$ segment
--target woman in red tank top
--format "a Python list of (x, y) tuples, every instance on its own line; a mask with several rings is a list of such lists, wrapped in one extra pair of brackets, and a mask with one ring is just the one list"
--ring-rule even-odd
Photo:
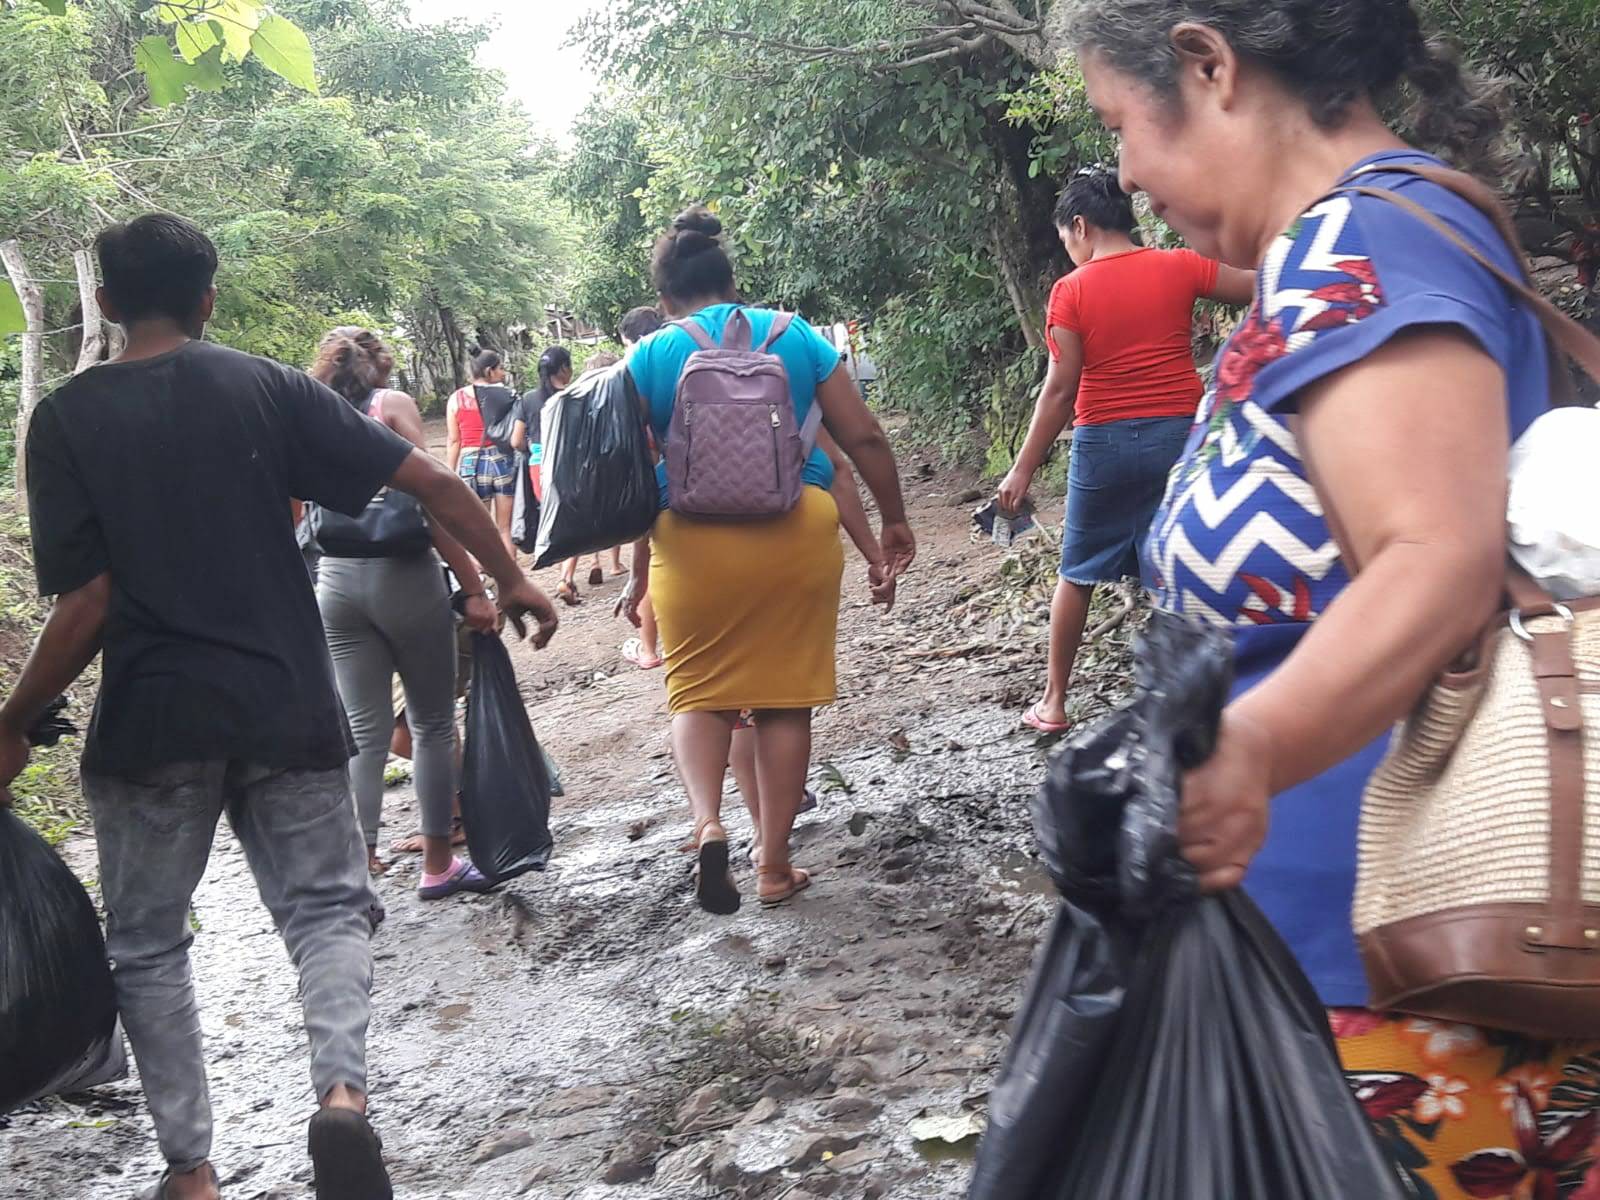
[(488, 440), (485, 412), (491, 425), (513, 409), (517, 398), (504, 384), (506, 373), (500, 353), (485, 349), (473, 356), (471, 385), (454, 392), (447, 405), (448, 463), (491, 509), (507, 547), (515, 555), (511, 532), (515, 493), (515, 463), (511, 451)]
[(1045, 696), (1026, 713), (1024, 723), (1044, 733), (1063, 733), (1071, 726), (1065, 697), (1096, 584), (1141, 576), (1141, 551), (1153, 515), (1162, 498), (1168, 473), (1184, 447), (1203, 390), (1191, 352), (1193, 308), (1201, 297), (1245, 305), (1253, 295), (1254, 273), (1221, 266), (1190, 251), (1145, 249), (1132, 240), (1136, 223), (1131, 203), (1111, 169), (1097, 166), (1081, 169), (1061, 194), (1054, 216), (1062, 241), (1076, 269), (1056, 283), (1050, 298), (1046, 330), (1051, 362), (1024, 445), (999, 491), (1000, 507), (1014, 513), (1022, 507), (1031, 481), (1064, 428), (1074, 425), (1059, 581), (1052, 604), (1048, 678)]

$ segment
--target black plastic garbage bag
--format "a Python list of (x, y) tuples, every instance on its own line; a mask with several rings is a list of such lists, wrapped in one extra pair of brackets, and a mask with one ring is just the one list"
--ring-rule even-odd
[(980, 1146), (968, 1200), (1400, 1200), (1408, 1194), (1377, 1142), (1342, 1073), (1322, 1007), (1288, 950), (1244, 893), (1201, 898), (1175, 837), (1182, 771), (1203, 761), (1212, 750), (1230, 681), (1231, 652), (1223, 634), (1158, 613), (1138, 653), (1136, 697), (1129, 705), (1071, 742), (1055, 760), (1033, 808), (1041, 852), (1065, 902), (1041, 953), (991, 1100), (990, 1125)]
[(60, 857), (10, 809), (0, 809), (0, 1114), (43, 1096), (80, 1091), (123, 1075), (126, 1067), (111, 974), (97, 914), (89, 895)]
[(530, 475), (529, 456), (520, 452), (515, 457), (515, 485), (511, 532), (513, 544), (524, 553), (532, 554), (536, 552), (540, 513), (540, 502), (535, 494)]
[(542, 414), (543, 460), (540, 474), (544, 493), (540, 510), (535, 566), (543, 568), (570, 558), (636, 541), (650, 530), (659, 512), (659, 485), (643, 422), (637, 389), (625, 363), (583, 377), (548, 400)]
[(486, 877), (497, 882), (546, 867), (554, 845), (549, 826), (551, 784), (545, 758), (531, 728), (507, 650), (497, 635), (472, 633), (472, 676), (468, 697), (461, 797), (462, 820), (472, 861)]

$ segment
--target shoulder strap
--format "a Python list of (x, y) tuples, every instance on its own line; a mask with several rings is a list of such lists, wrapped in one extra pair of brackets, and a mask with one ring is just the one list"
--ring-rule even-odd
[(671, 323), (676, 327), (687, 333), (701, 350), (716, 350), (718, 346), (698, 323), (691, 318), (688, 318)]
[[(1554, 345), (1581, 366), (1594, 379), (1600, 382), (1600, 338), (1572, 319), (1532, 287), (1524, 259), (1508, 215), (1488, 187), (1469, 175), (1444, 168), (1419, 165), (1387, 167), (1383, 170), (1416, 175), (1457, 194), (1489, 218), (1522, 265), (1523, 278), (1516, 278), (1436, 215), (1412, 199), (1388, 189), (1356, 185), (1339, 189), (1384, 201), (1405, 210), (1463, 251), (1533, 309)], [(1552, 377), (1552, 389), (1560, 389), (1567, 381), (1563, 369), (1559, 379)]]
[(800, 436), (804, 455), (809, 458), (818, 442), (823, 416), (821, 404), (814, 398), (800, 429)]
[(474, 407), (479, 417), (481, 430), (479, 451), (487, 449), (491, 443), (488, 434), (488, 421), (478, 394), (477, 385), (474, 383), (470, 385)]
[(723, 329), (722, 340), (722, 348), (733, 351), (748, 351), (752, 349), (753, 341), (753, 330), (748, 316), (742, 307), (735, 306)]
[(775, 316), (769, 333), (759, 348), (761, 353), (771, 353), (771, 349), (778, 339), (786, 333), (792, 324), (794, 314), (787, 312), (777, 312)]

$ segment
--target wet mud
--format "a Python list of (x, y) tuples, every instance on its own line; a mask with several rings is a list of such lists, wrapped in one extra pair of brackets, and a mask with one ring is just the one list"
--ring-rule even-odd
[[(997, 569), (998, 550), (971, 543), (958, 497), (970, 479), (938, 477), (914, 484), (913, 511), (924, 553), (893, 617), (869, 612), (860, 564), (850, 567), (841, 632), (841, 704), (819, 715), (812, 784), (822, 803), (796, 824), (795, 861), (815, 873), (812, 890), (772, 911), (757, 905), (744, 811), (730, 782), (726, 812), (745, 906), (730, 919), (700, 913), (690, 894), (687, 807), (667, 757), (663, 681), (619, 658), (625, 630), (609, 616), (616, 582), (586, 594), (550, 652), (514, 652), (536, 730), (561, 766), (568, 794), (552, 815), (558, 846), (547, 873), (519, 878), (495, 894), (426, 905), (415, 897), (417, 859), (400, 857), (376, 887), (389, 913), (374, 942), (376, 981), (370, 1049), (372, 1107), (402, 1200), (699, 1198), (956, 1200), (963, 1192), (973, 1140), (1037, 938), (1053, 907), (1032, 850), (1028, 805), (1049, 747), (1020, 729), (1018, 705), (1042, 676), (1042, 646), (1033, 634), (978, 650), (949, 614)], [(312, 1194), (304, 1143), (311, 1098), (294, 976), (232, 838), (224, 829), (195, 904), (194, 968), (202, 1007), (217, 1124), (215, 1155), (229, 1200), (302, 1200)], [(0, 1196), (125, 1200), (156, 1178), (161, 1164), (136, 1078), (82, 1096), (53, 1100), (0, 1121)], [(386, 842), (412, 831), (415, 808), (403, 786), (386, 799)], [(74, 862), (93, 877), (92, 844), (73, 845)]]

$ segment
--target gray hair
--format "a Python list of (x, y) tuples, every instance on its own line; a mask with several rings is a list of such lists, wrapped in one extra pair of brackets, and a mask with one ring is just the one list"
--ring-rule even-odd
[(1181, 23), (1206, 25), (1225, 37), (1239, 55), (1264, 66), (1304, 100), (1313, 119), (1325, 127), (1337, 127), (1357, 100), (1383, 97), (1404, 85), (1412, 100), (1407, 119), (1417, 139), (1467, 168), (1494, 175), (1501, 164), (1502, 88), (1464, 69), (1453, 46), (1425, 34), (1411, 0), (1072, 0), (1068, 33), (1079, 49), (1099, 53), (1114, 68), (1145, 83), (1162, 96), (1176, 97), (1180, 57), (1170, 32)]

